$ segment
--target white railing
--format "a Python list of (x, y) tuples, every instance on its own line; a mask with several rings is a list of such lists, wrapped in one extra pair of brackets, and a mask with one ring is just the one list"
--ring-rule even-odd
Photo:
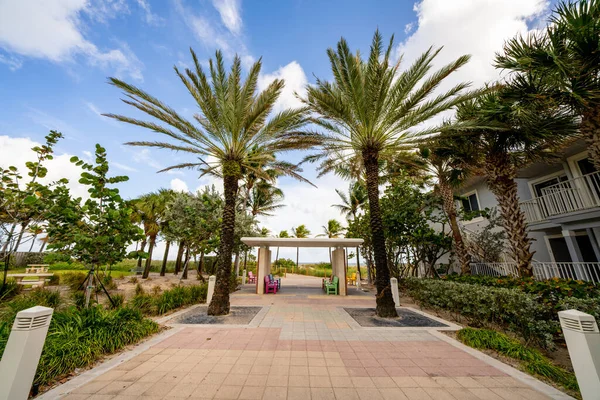
[(542, 221), (551, 216), (559, 215), (600, 206), (600, 172), (595, 172), (580, 177), (562, 182), (556, 184), (542, 189), (542, 195), (533, 199), (522, 202), (521, 206), (529, 223)]
[[(600, 285), (600, 263), (596, 262), (532, 262), (533, 273), (535, 278), (539, 280), (544, 280), (553, 278), (572, 279), (592, 282)], [(500, 276), (518, 276), (518, 272), (517, 263), (471, 263), (471, 271), (473, 275)]]
[(518, 276), (518, 269), (516, 263), (506, 262), (500, 263), (471, 263), (471, 273), (474, 275), (499, 276)]

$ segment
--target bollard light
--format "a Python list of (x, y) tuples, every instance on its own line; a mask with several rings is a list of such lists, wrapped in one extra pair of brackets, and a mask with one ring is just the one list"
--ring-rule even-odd
[(598, 399), (600, 392), (600, 332), (597, 324), (593, 316), (576, 310), (559, 311), (558, 313), (561, 325), (581, 394), (584, 400), (593, 399)]
[(0, 363), (0, 400), (24, 400), (28, 398), (52, 317), (53, 309), (40, 306), (36, 306), (22, 311), (17, 314)]
[(392, 278), (390, 279), (390, 283), (393, 299), (396, 307), (400, 306), (399, 294), (398, 283), (397, 278)]
[(209, 305), (212, 299), (214, 292), (216, 281), (216, 277), (215, 275), (211, 275), (209, 278), (208, 284), (207, 297), (206, 304)]
[(247, 274), (247, 270), (245, 269), (243, 270), (242, 281), (242, 285), (245, 285), (246, 284)]

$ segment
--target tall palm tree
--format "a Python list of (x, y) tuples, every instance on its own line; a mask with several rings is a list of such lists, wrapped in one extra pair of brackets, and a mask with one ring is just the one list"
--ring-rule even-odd
[(176, 74), (189, 92), (199, 110), (192, 121), (178, 114), (175, 110), (141, 89), (115, 78), (110, 78), (110, 83), (123, 90), (126, 96), (124, 102), (154, 118), (159, 122), (147, 121), (109, 113), (109, 117), (163, 134), (176, 142), (137, 141), (126, 143), (133, 146), (140, 146), (180, 151), (194, 156), (195, 160), (167, 167), (163, 171), (186, 168), (198, 170), (201, 176), (214, 175), (223, 180), (225, 204), (223, 209), (216, 285), (213, 297), (208, 309), (208, 315), (221, 315), (229, 313), (229, 285), (231, 273), (236, 209), (239, 181), (252, 172), (265, 181), (272, 178), (263, 171), (268, 168), (306, 182), (300, 175), (301, 169), (296, 165), (278, 162), (275, 157), (279, 152), (309, 148), (318, 142), (314, 137), (303, 130), (308, 121), (305, 109), (285, 110), (273, 115), (272, 110), (284, 86), (284, 81), (276, 78), (262, 93), (256, 90), (261, 67), (261, 59), (253, 64), (249, 70), (246, 79), (242, 81), (241, 58), (235, 55), (230, 71), (226, 71), (221, 51), (217, 51), (214, 60), (210, 59), (208, 75), (191, 49), (193, 68), (182, 71), (174, 67)]
[(534, 98), (544, 94), (556, 98), (560, 103), (570, 106), (581, 118), (580, 130), (587, 142), (589, 155), (596, 168), (600, 171), (600, 0), (581, 0), (579, 1), (561, 1), (554, 10), (547, 28), (543, 32), (532, 34), (525, 38), (519, 36), (507, 42), (502, 53), (496, 55), (496, 66), (518, 73), (533, 73), (544, 78), (548, 83), (543, 92), (533, 93)]
[[(164, 215), (171, 203), (174, 199), (176, 195), (175, 191), (168, 189), (159, 189), (158, 194), (160, 198), (162, 212), (160, 216), (160, 231), (164, 233), (165, 229), (168, 229), (169, 221)], [(165, 250), (160, 271), (160, 276), (165, 276), (169, 252), (170, 250), (171, 241), (167, 239), (165, 242)]]
[(393, 163), (397, 153), (413, 150), (426, 135), (435, 132), (435, 128), (418, 129), (434, 117), (452, 108), (472, 95), (465, 93), (469, 83), (459, 83), (448, 91), (436, 92), (443, 80), (469, 61), (469, 56), (462, 56), (428, 76), (435, 58), (441, 50), (430, 48), (404, 71), (400, 72), (400, 61), (394, 63), (390, 60), (394, 47), (393, 36), (385, 48), (380, 32), (375, 31), (368, 59), (364, 60), (359, 53), (353, 54), (342, 37), (336, 49), (327, 50), (333, 76), (333, 82), (317, 79), (316, 85), (307, 87), (307, 95), (302, 101), (319, 116), (314, 122), (328, 132), (322, 136), (321, 151), (306, 158), (306, 161), (320, 162), (319, 173), (335, 172), (340, 165), (354, 164), (354, 160), (360, 160), (361, 170), (365, 172), (376, 270), (377, 302), (377, 314), (382, 317), (396, 317), (397, 315), (391, 292), (383, 226), (379, 204), (380, 166), (381, 162)]
[(528, 236), (524, 212), (520, 207), (515, 178), (518, 169), (532, 162), (548, 157), (571, 136), (578, 132), (572, 115), (557, 103), (544, 100), (524, 102), (512, 99), (512, 88), (504, 87), (497, 91), (485, 94), (475, 100), (466, 102), (458, 107), (457, 117), (460, 121), (469, 122), (478, 127), (461, 137), (451, 130), (449, 132), (455, 136), (449, 138), (454, 141), (455, 157), (461, 158), (464, 165), (485, 176), (489, 187), (497, 199), (510, 246), (521, 276), (533, 276), (531, 261), (534, 253), (530, 250), (531, 240)]
[(471, 257), (464, 242), (458, 222), (456, 204), (454, 197), (454, 190), (464, 180), (467, 170), (460, 166), (460, 160), (454, 156), (460, 153), (460, 148), (458, 151), (453, 147), (457, 142), (452, 138), (438, 137), (432, 144), (432, 149), (423, 149), (422, 154), (427, 162), (425, 168), (437, 180), (435, 190), (442, 201), (442, 208), (448, 219), (452, 234), (454, 243), (454, 248), (461, 267), (461, 273), (465, 275), (471, 274), (470, 264), (471, 262)]
[[(287, 230), (283, 230), (275, 237), (280, 238), (288, 238), (290, 237)], [(276, 262), (277, 262), (279, 255), (279, 247), (277, 247), (276, 258)]]
[(140, 197), (136, 202), (136, 207), (141, 217), (144, 228), (145, 235), (149, 240), (148, 255), (142, 276), (143, 279), (147, 279), (150, 272), (153, 252), (160, 229), (161, 225), (161, 220), (166, 208), (165, 198), (158, 193), (149, 193)]
[[(367, 205), (368, 201), (366, 189), (363, 183), (359, 181), (355, 181), (349, 184), (348, 194), (336, 189), (336, 192), (343, 203), (331, 205), (333, 206), (345, 216), (347, 220), (355, 219), (360, 211)], [(359, 245), (356, 249), (358, 281), (362, 281), (360, 266), (360, 256)]]
[[(292, 235), (292, 237), (297, 238), (308, 238), (311, 233), (310, 230), (308, 230), (304, 224), (303, 224), (291, 229)], [(296, 266), (299, 267), (299, 247), (297, 247), (297, 253)]]
[(284, 195), (282, 190), (272, 185), (271, 183), (262, 180), (256, 183), (250, 193), (250, 197), (248, 202), (248, 206), (251, 214), (254, 216), (273, 216), (272, 212), (286, 206), (283, 204), (279, 204), (284, 200)]
[[(329, 238), (337, 238), (343, 234), (344, 229), (340, 222), (334, 219), (329, 219), (326, 226), (322, 226), (324, 233), (316, 236), (325, 236)], [(328, 250), (330, 261), (330, 265), (332, 262), (331, 247)]]

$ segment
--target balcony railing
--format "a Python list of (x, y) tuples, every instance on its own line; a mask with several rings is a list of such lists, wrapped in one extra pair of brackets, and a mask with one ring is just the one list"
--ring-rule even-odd
[[(586, 281), (592, 282), (596, 284), (600, 284), (600, 263), (584, 262), (533, 262), (532, 264), (534, 277), (539, 280), (555, 278), (570, 279)], [(518, 276), (517, 264), (512, 261), (507, 263), (471, 263), (471, 272), (475, 275), (498, 276)]]
[(542, 189), (542, 195), (533, 199), (522, 202), (521, 207), (525, 214), (526, 219), (528, 223), (544, 221), (549, 217), (587, 209), (596, 207), (600, 207), (600, 172), (595, 172), (570, 180), (565, 181)]

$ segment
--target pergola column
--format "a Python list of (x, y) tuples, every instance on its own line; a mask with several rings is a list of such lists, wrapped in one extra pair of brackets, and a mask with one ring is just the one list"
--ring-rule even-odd
[(338, 291), (339, 295), (347, 296), (347, 282), (346, 278), (345, 257), (346, 257), (344, 248), (336, 247), (332, 254), (332, 274), (338, 277), (339, 281), (339, 286)]
[(264, 294), (264, 277), (270, 273), (271, 265), (271, 252), (268, 246), (260, 246), (258, 252), (257, 271), (256, 294)]

